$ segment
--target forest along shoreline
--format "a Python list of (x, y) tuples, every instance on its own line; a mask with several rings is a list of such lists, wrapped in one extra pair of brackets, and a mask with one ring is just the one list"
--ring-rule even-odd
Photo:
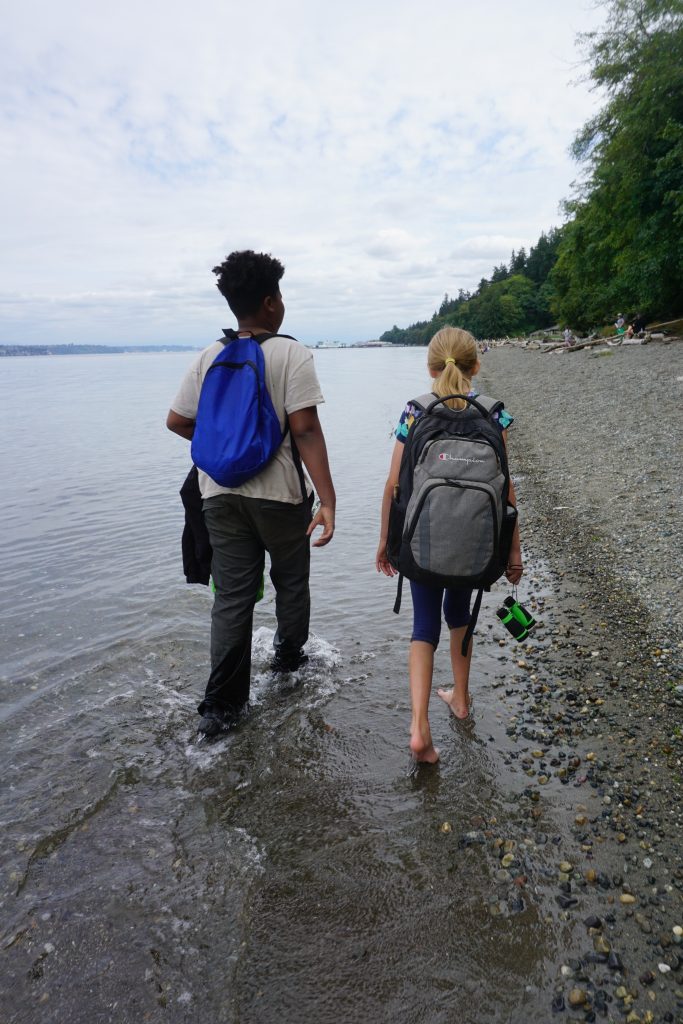
[[(503, 399), (516, 419), (508, 439), (520, 503), (523, 547), (531, 567), (542, 562), (550, 573), (550, 592), (538, 616), (546, 628), (514, 652), (514, 681), (507, 681), (505, 695), (516, 709), (505, 727), (513, 749), (506, 755), (513, 770), (526, 772), (530, 781), (520, 800), (519, 842), (486, 831), (461, 836), (461, 844), (479, 841), (498, 864), (496, 874), (504, 900), (491, 905), (492, 914), (523, 905), (511, 893), (531, 890), (547, 897), (547, 912), (557, 919), (566, 958), (558, 963), (548, 1008), (590, 1020), (602, 1017), (647, 1022), (683, 1020), (683, 816), (681, 805), (683, 766), (683, 616), (675, 603), (681, 546), (679, 462), (683, 381), (683, 345), (622, 349), (605, 359), (587, 350), (568, 360), (550, 360), (541, 353), (505, 347), (486, 353), (478, 381), (481, 392)], [(520, 599), (533, 601), (534, 582), (522, 583)]]

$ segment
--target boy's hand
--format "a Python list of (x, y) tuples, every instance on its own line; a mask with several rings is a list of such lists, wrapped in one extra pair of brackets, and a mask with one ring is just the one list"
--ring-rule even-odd
[(321, 505), (315, 514), (307, 530), (307, 535), (311, 536), (314, 530), (319, 526), (323, 526), (323, 533), (314, 541), (312, 546), (317, 547), (324, 546), (330, 542), (334, 534), (335, 526), (335, 511), (331, 506)]

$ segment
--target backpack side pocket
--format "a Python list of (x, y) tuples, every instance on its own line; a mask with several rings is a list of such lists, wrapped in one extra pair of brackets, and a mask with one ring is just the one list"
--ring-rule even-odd
[(512, 505), (508, 503), (505, 514), (502, 521), (499, 546), (499, 553), (500, 565), (503, 571), (507, 568), (514, 530), (518, 516), (517, 509)]
[(389, 513), (389, 520), (387, 542), (387, 557), (394, 568), (398, 568), (398, 564), (403, 536), (406, 510), (399, 500), (392, 498)]

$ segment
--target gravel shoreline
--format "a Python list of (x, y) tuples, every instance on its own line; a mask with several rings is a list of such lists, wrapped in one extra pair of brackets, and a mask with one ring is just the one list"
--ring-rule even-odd
[(681, 467), (683, 463), (683, 345), (674, 343), (577, 352), (556, 355), (505, 347), (486, 353), (480, 381), (506, 402), (519, 421), (510, 433), (513, 456), (523, 455), (528, 468), (540, 471), (542, 487), (554, 491), (568, 531), (598, 534), (612, 545), (611, 568), (637, 592), (652, 617), (679, 640), (683, 639), (683, 603), (681, 599), (680, 568), (683, 545), (683, 493)]
[[(556, 915), (565, 955), (547, 994), (549, 1019), (556, 1014), (585, 1021), (683, 1022), (683, 878), (681, 793), (683, 773), (683, 618), (679, 605), (678, 567), (681, 553), (680, 450), (683, 349), (679, 345), (618, 349), (607, 357), (588, 351), (557, 356), (505, 346), (486, 354), (478, 383), (483, 392), (503, 399), (517, 420), (510, 433), (511, 458), (520, 502), (523, 548), (529, 569), (520, 595), (538, 614), (540, 627), (524, 648), (516, 648), (514, 678), (504, 681), (510, 770), (528, 775), (513, 839), (488, 845), (488, 855), (500, 859), (497, 877), (511, 889), (506, 906), (514, 908), (514, 893), (530, 887), (549, 915)], [(554, 864), (548, 860), (548, 834), (553, 828)]]

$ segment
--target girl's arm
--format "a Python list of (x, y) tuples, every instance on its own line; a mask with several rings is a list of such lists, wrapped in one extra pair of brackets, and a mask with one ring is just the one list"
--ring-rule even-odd
[[(519, 518), (515, 523), (508, 564), (505, 575), (509, 582), (513, 584), (517, 584), (521, 578), (523, 573), (523, 566), (519, 528)], [(517, 507), (516, 493), (512, 479), (510, 477), (509, 486), (509, 499), (511, 504)], [(503, 429), (502, 434), (504, 443), (507, 450), (507, 431)]]
[(376, 570), (390, 577), (396, 575), (396, 571), (387, 559), (386, 549), (388, 533), (389, 515), (394, 488), (398, 484), (400, 467), (404, 448), (404, 444), (397, 440), (393, 449), (388, 478), (385, 485), (382, 499), (380, 537), (376, 557)]

